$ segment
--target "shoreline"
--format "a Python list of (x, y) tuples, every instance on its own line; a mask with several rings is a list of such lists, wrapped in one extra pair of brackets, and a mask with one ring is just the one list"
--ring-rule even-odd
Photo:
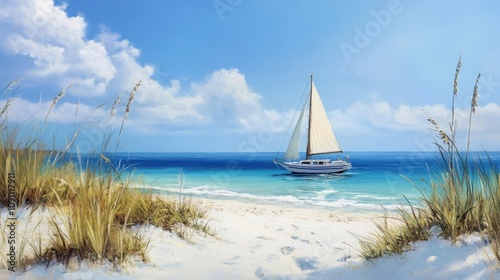
[[(288, 197), (268, 195), (260, 196), (252, 194), (243, 193), (239, 195), (211, 194), (207, 191), (204, 193), (193, 193), (191, 187), (182, 189), (182, 197), (195, 200), (234, 201), (265, 206), (268, 205), (275, 205), (285, 207), (306, 209), (321, 210), (336, 212), (369, 214), (374, 213), (379, 213), (383, 215), (385, 209), (389, 213), (396, 214), (399, 208), (405, 209), (409, 209), (408, 203), (404, 200), (404, 196), (398, 199), (394, 199), (393, 204), (373, 204), (360, 202), (358, 205), (356, 201), (350, 201), (344, 202), (342, 200), (336, 200), (318, 202), (314, 202), (306, 200), (301, 200)], [(158, 186), (150, 185), (146, 185), (134, 183), (130, 187), (144, 191), (152, 190), (155, 195), (162, 197), (175, 198), (179, 196), (179, 192), (178, 187), (167, 189)], [(419, 206), (418, 201), (412, 201), (412, 206)]]
[[(321, 205), (305, 203), (298, 203), (282, 201), (262, 200), (250, 198), (228, 197), (219, 197), (215, 196), (211, 197), (203, 197), (199, 195), (193, 195), (185, 198), (191, 198), (194, 202), (201, 203), (213, 204), (217, 202), (231, 204), (234, 202), (236, 204), (243, 204), (254, 205), (258, 207), (268, 207), (272, 208), (276, 207), (293, 210), (309, 211), (316, 212), (316, 211), (323, 212), (329, 212), (348, 215), (372, 216), (377, 215), (383, 216), (384, 210), (384, 206), (379, 205), (380, 209), (370, 208), (362, 208), (349, 205), (350, 206), (338, 207), (334, 207), (327, 205)], [(389, 213), (396, 213), (395, 207), (389, 206), (389, 208), (385, 208)], [(159, 195), (167, 198), (170, 195)], [(406, 207), (402, 203), (401, 207)]]
[[(281, 202), (269, 201), (270, 202), (248, 199), (219, 198), (217, 197), (213, 198), (197, 197), (192, 197), (193, 202), (206, 207), (210, 209), (207, 214), (209, 216), (212, 211), (221, 212), (220, 208), (226, 207), (228, 211), (237, 212), (242, 209), (255, 215), (264, 214), (272, 214), (277, 215), (285, 213), (289, 213), (291, 215), (297, 215), (297, 218), (301, 218), (305, 220), (315, 218), (320, 219), (326, 216), (333, 217), (338, 217), (342, 221), (347, 220), (370, 219), (382, 217), (383, 213), (382, 209), (378, 211), (371, 209), (357, 209), (346, 207), (346, 211), (341, 211), (340, 208), (332, 208), (327, 206), (323, 206), (308, 204), (297, 204)], [(319, 213), (319, 217), (313, 216)], [(310, 217), (306, 217), (309, 213)], [(257, 211), (260, 213), (255, 213)]]

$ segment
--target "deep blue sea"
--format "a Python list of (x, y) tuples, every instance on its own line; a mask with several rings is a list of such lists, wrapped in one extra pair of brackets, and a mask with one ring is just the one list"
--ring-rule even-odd
[[(127, 168), (126, 171), (134, 173), (134, 185), (141, 188), (151, 188), (156, 192), (164, 194), (179, 195), (179, 174), (183, 173), (183, 196), (239, 200), (258, 203), (287, 204), (308, 207), (318, 207), (335, 209), (345, 211), (381, 210), (383, 205), (389, 211), (406, 204), (405, 195), (413, 204), (418, 204), (420, 195), (416, 187), (402, 176), (408, 177), (425, 192), (429, 187), (422, 179), (429, 181), (441, 168), (437, 160), (438, 154), (429, 152), (350, 152), (339, 155), (342, 159), (348, 154), (353, 168), (345, 173), (336, 175), (293, 175), (273, 163), (276, 153), (122, 153), (112, 154), (112, 160)], [(495, 162), (500, 162), (500, 152), (488, 153)], [(336, 155), (331, 159), (337, 159)]]

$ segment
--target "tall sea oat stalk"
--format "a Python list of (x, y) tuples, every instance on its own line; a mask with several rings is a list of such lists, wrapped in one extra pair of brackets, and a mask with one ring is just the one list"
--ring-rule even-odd
[(126, 106), (126, 110), (125, 112), (124, 119), (126, 120), (128, 119), (128, 115), (130, 111), (131, 105), (134, 99), (136, 91), (137, 91), (141, 84), (141, 81), (139, 81), (134, 87), (130, 94), (129, 99)]
[(117, 142), (116, 148), (118, 149), (119, 143), (121, 137), (122, 131), (124, 124), (124, 122), (128, 119), (128, 115), (130, 111), (131, 105), (134, 99), (135, 95), (141, 84), (141, 81), (139, 81), (134, 87), (129, 96), (129, 98), (127, 103), (125, 112), (120, 129)]
[(70, 85), (62, 89), (59, 93), (54, 99), (48, 111), (47, 112), (44, 123), (46, 124), (51, 111), (56, 104), (57, 104), (60, 99), (65, 97), (65, 94), (67, 90), (71, 87), (72, 87), (73, 84), (70, 84)]
[(471, 134), (471, 124), (472, 114), (474, 114), (478, 105), (479, 94), (478, 93), (478, 83), (481, 76), (481, 74), (479, 73), (476, 80), (473, 91), (473, 95), (471, 101), (471, 106), (469, 116), (468, 132), (468, 136), (466, 152), (466, 156), (468, 155), (470, 142)]
[[(17, 100), (17, 96), (13, 96), (14, 93), (18, 90), (19, 86), (18, 86), (21, 81), (21, 79), (17, 79), (9, 83), (5, 88), (0, 98), (4, 98), (6, 95), (10, 95), (0, 112), (0, 118), (5, 114), (12, 103), (16, 98)], [(15, 89), (13, 88), (16, 87)]]
[[(121, 94), (119, 94), (113, 103), (110, 111), (110, 117), (109, 119), (111, 119), (116, 113), (116, 108), (121, 101)], [(108, 121), (109, 124), (109, 120), (108, 119)]]
[(15, 99), (16, 98), (9, 98), (6, 102), (4, 106), (2, 108), (0, 112), (0, 118), (6, 113), (8, 109)]
[(453, 90), (452, 103), (452, 110), (451, 127), (453, 130), (454, 126), (454, 108), (455, 100), (457, 96), (459, 91), (458, 86), (459, 73), (460, 73), (462, 62), (462, 53), (457, 64), (456, 69), (454, 80)]
[[(23, 79), (16, 79), (16, 80), (9, 82), (5, 88), (1, 96), (2, 99), (6, 94), (7, 94), (11, 92), (15, 92), (19, 88), (18, 84), (19, 85), (22, 80)], [(16, 89), (12, 89), (15, 87), (16, 87)]]
[(427, 113), (427, 119), (434, 127), (435, 128), (434, 131), (437, 132), (440, 138), (443, 142), (443, 144), (448, 145), (450, 145), (450, 142), (452, 142), (449, 136), (442, 130), (434, 119)]
[[(455, 144), (455, 134), (456, 130), (455, 117), (455, 101), (458, 94), (459, 89), (458, 88), (458, 81), (462, 63), (462, 54), (460, 54), (459, 60), (457, 64), (455, 73), (453, 90), (452, 101), (452, 109), (451, 113), (452, 113), (450, 126), (451, 136), (451, 142)], [(448, 162), (450, 166), (450, 169), (453, 169), (454, 157), (454, 155), (453, 150), (451, 146), (448, 146)]]
[[(101, 149), (101, 153), (106, 153), (108, 145), (109, 144), (113, 135), (112, 130), (111, 128), (110, 130), (110, 124), (112, 120), (116, 113), (116, 107), (120, 104), (121, 100), (121, 94), (119, 94), (115, 99), (111, 107), (108, 119), (106, 125), (104, 129), (107, 132), (104, 134), (104, 138), (103, 140)], [(103, 156), (102, 154), (100, 155)]]

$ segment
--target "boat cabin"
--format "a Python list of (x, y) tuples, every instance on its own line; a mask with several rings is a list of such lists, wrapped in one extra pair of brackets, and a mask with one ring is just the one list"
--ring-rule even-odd
[(303, 160), (299, 162), (300, 164), (317, 165), (325, 165), (330, 163), (330, 160), (328, 159), (315, 159), (313, 160)]

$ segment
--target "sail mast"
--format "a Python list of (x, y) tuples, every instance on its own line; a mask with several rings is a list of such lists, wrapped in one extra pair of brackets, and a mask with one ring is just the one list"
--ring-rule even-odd
[(313, 79), (313, 75), (311, 75), (311, 87), (309, 95), (309, 109), (308, 126), (307, 145), (306, 156), (306, 160), (309, 159), (311, 151), (311, 145), (310, 141), (311, 137), (311, 126), (312, 100)]

